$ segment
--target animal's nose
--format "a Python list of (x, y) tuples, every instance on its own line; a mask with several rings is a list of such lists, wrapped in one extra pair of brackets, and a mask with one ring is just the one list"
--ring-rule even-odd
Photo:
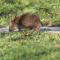
[(15, 29), (14, 31), (19, 31), (19, 29)]

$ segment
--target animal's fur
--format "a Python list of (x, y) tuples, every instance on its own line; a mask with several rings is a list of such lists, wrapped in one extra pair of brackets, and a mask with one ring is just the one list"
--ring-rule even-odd
[(21, 27), (32, 29), (36, 31), (39, 31), (41, 26), (41, 22), (38, 16), (34, 14), (28, 13), (26, 13), (20, 16), (16, 16), (14, 19), (14, 20), (11, 21), (9, 26), (9, 30), (12, 31), (19, 31)]

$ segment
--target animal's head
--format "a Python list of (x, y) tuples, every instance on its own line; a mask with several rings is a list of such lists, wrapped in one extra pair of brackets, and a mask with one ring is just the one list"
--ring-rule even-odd
[(19, 21), (19, 17), (17, 16), (14, 18), (15, 19), (11, 21), (9, 25), (9, 31), (19, 31), (18, 27)]

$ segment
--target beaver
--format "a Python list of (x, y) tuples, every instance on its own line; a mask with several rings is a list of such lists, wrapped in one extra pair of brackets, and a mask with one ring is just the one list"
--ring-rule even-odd
[(15, 18), (10, 22), (9, 27), (9, 31), (18, 31), (22, 28), (21, 27), (32, 29), (35, 31), (40, 31), (41, 23), (39, 16), (35, 14), (29, 13), (25, 13), (25, 14), (20, 15), (22, 16), (15, 16)]

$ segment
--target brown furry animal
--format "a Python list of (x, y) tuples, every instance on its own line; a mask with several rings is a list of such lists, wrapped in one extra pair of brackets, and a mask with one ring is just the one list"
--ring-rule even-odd
[(9, 31), (18, 31), (22, 28), (21, 27), (32, 29), (36, 31), (39, 31), (41, 26), (41, 23), (39, 17), (37, 15), (29, 13), (26, 13), (20, 16), (15, 17), (14, 20), (11, 21), (9, 27)]

